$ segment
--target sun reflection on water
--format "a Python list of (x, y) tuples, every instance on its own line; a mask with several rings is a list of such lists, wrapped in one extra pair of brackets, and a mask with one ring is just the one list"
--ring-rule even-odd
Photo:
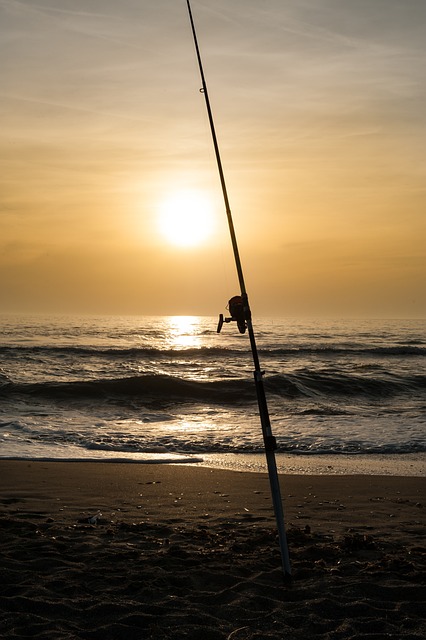
[(200, 329), (200, 319), (196, 316), (173, 316), (169, 318), (170, 336), (170, 345), (175, 348), (181, 349), (190, 348), (201, 348)]

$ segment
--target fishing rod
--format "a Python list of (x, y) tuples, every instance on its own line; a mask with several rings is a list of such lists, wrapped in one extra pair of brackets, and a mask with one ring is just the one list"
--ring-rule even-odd
[[(241, 293), (241, 312), (240, 317), (227, 318), (226, 321), (237, 320), (240, 331), (242, 334), (247, 326), (255, 370), (254, 377), (256, 391), (265, 450), (273, 504), (277, 526), (284, 576), (285, 580), (289, 580), (291, 576), (291, 569), (284, 520), (284, 515), (275, 455), (275, 450), (277, 449), (276, 440), (272, 433), (271, 425), (263, 381), (263, 371), (261, 370), (250, 309), (233, 221), (215, 128), (196, 32), (190, 2), (187, 0), (187, 6), (202, 84), (200, 91), (204, 96), (210, 127), (221, 185), (230, 234)], [(223, 323), (223, 318), (221, 315), (218, 329), (218, 333)], [(229, 308), (233, 317), (233, 315), (230, 303)]]

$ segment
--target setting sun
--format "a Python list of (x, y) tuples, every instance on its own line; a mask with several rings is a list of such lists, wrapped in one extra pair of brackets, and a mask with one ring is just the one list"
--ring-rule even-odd
[(168, 241), (176, 246), (185, 247), (190, 247), (199, 245), (205, 242), (213, 232), (213, 207), (207, 195), (201, 191), (191, 190), (184, 190), (172, 194), (160, 205), (159, 220), (159, 228), (161, 232)]

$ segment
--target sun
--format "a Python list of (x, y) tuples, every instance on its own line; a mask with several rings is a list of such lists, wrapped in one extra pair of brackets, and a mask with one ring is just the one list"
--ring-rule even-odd
[(171, 243), (180, 247), (194, 247), (205, 243), (212, 234), (214, 226), (213, 206), (207, 195), (203, 191), (191, 190), (181, 190), (172, 194), (164, 200), (160, 206), (159, 217), (159, 228), (163, 236)]

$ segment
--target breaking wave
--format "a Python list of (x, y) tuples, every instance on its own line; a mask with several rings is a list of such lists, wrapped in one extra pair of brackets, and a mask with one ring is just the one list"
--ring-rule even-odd
[[(240, 349), (221, 347), (205, 347), (175, 348), (165, 349), (146, 347), (118, 348), (87, 346), (31, 346), (22, 345), (18, 346), (6, 346), (0, 347), (0, 355), (4, 354), (8, 355), (31, 352), (35, 355), (40, 354), (63, 356), (89, 356), (121, 358), (127, 358), (180, 357), (184, 356), (190, 358), (196, 357), (202, 359), (210, 357), (216, 358), (238, 355), (247, 350), (246, 344)], [(328, 356), (357, 356), (408, 357), (406, 356), (426, 357), (426, 347), (407, 345), (385, 347), (339, 346), (315, 346), (267, 348), (259, 348), (259, 354), (268, 357), (285, 357), (309, 355)]]
[[(241, 403), (255, 400), (255, 387), (252, 379), (227, 379), (207, 381), (200, 381), (159, 374), (150, 374), (137, 376), (87, 381), (80, 380), (63, 382), (14, 383), (6, 380), (0, 387), (0, 397), (18, 394), (55, 399), (113, 399), (119, 397), (125, 397), (143, 400), (161, 400), (167, 403), (186, 402)], [(285, 398), (296, 398), (300, 397), (315, 398), (339, 396), (366, 396), (372, 399), (392, 396), (403, 393), (417, 392), (426, 388), (426, 375), (368, 377), (362, 376), (337, 374), (331, 371), (312, 372), (307, 370), (296, 373), (265, 376), (264, 382), (267, 393)]]

